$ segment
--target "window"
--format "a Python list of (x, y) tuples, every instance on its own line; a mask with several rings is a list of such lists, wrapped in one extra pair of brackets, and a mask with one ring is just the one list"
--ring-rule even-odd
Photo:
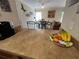
[(42, 13), (40, 12), (36, 12), (36, 21), (40, 21), (42, 18)]
[(60, 22), (62, 23), (64, 15), (64, 12), (61, 13), (61, 18)]

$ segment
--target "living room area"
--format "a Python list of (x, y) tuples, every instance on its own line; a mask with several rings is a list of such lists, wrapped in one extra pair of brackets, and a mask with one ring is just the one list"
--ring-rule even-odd
[(0, 0), (0, 59), (79, 59), (79, 41), (79, 36), (78, 31), (79, 33), (78, 27), (79, 23), (79, 1), (77, 0)]
[[(44, 6), (44, 5), (50, 3), (47, 1), (40, 1), (42, 2), (36, 1), (25, 1), (25, 2), (23, 1), (19, 1), (18, 3), (17, 1), (17, 8), (19, 11), (18, 10), (19, 16), (20, 18), (22, 23), (22, 27), (32, 29), (43, 29), (43, 27), (46, 29), (53, 29), (53, 25), (55, 29), (56, 27), (58, 29), (57, 27), (60, 27), (63, 17), (64, 13), (63, 8), (64, 10), (65, 1), (63, 2), (63, 6), (58, 7), (52, 6), (53, 5), (46, 7), (48, 6)], [(55, 24), (57, 24), (57, 26), (55, 27)], [(30, 7), (29, 5), (30, 3)], [(28, 2), (26, 3), (25, 3), (26, 2)], [(31, 3), (32, 2), (34, 3)]]

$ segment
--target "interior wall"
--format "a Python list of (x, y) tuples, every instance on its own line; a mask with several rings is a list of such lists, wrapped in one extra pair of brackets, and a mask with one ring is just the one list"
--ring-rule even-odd
[[(51, 8), (47, 9), (38, 10), (36, 11), (41, 11), (42, 13), (42, 18), (46, 20), (46, 21), (50, 21), (53, 22), (54, 20), (60, 22), (61, 16), (61, 14), (63, 10), (63, 8)], [(56, 10), (55, 17), (56, 18), (48, 18), (48, 11), (50, 10)]]
[(77, 8), (79, 4), (79, 3), (76, 4), (70, 7), (67, 7), (63, 10), (65, 10), (64, 18), (62, 24), (62, 28), (63, 28), (67, 31), (73, 35), (73, 37), (74, 37), (79, 41), (78, 37), (79, 39), (79, 12), (77, 15), (76, 11), (77, 13)]
[[(16, 0), (17, 11), (18, 11), (19, 18), (21, 22), (21, 24), (23, 28), (27, 28), (27, 21), (33, 21), (34, 19), (34, 10), (25, 3), (23, 2), (25, 1)], [(30, 10), (33, 14), (29, 17), (26, 16), (26, 13), (29, 12)], [(23, 6), (26, 11), (25, 13), (21, 8), (22, 8), (21, 4), (23, 4)]]
[(0, 21), (9, 21), (14, 24), (14, 28), (15, 27), (20, 25), (20, 21), (19, 21), (17, 12), (16, 7), (15, 0), (9, 0), (9, 1), (11, 8), (12, 12), (5, 12), (1, 10), (1, 7), (0, 10)]

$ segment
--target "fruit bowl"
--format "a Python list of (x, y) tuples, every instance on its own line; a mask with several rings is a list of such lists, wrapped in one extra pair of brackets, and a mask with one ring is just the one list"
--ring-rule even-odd
[(72, 46), (74, 44), (70, 41), (66, 42), (62, 40), (57, 40), (59, 39), (53, 38), (51, 35), (50, 37), (51, 42), (52, 41), (57, 45), (61, 47), (67, 47), (67, 48)]

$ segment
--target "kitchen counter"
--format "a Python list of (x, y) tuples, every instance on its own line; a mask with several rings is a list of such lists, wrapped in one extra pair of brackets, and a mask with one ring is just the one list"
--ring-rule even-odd
[(76, 48), (73, 47), (69, 48), (63, 48), (56, 45), (52, 42), (50, 41), (49, 36), (53, 31), (45, 30), (30, 30), (24, 29), (26, 30), (21, 30), (23, 31), (19, 32), (13, 36), (4, 40), (0, 41), (0, 49), (11, 52), (11, 53), (15, 53), (19, 55), (22, 55), (34, 58), (35, 59), (79, 59), (79, 55), (78, 57), (79, 53), (77, 49), (76, 51)]

